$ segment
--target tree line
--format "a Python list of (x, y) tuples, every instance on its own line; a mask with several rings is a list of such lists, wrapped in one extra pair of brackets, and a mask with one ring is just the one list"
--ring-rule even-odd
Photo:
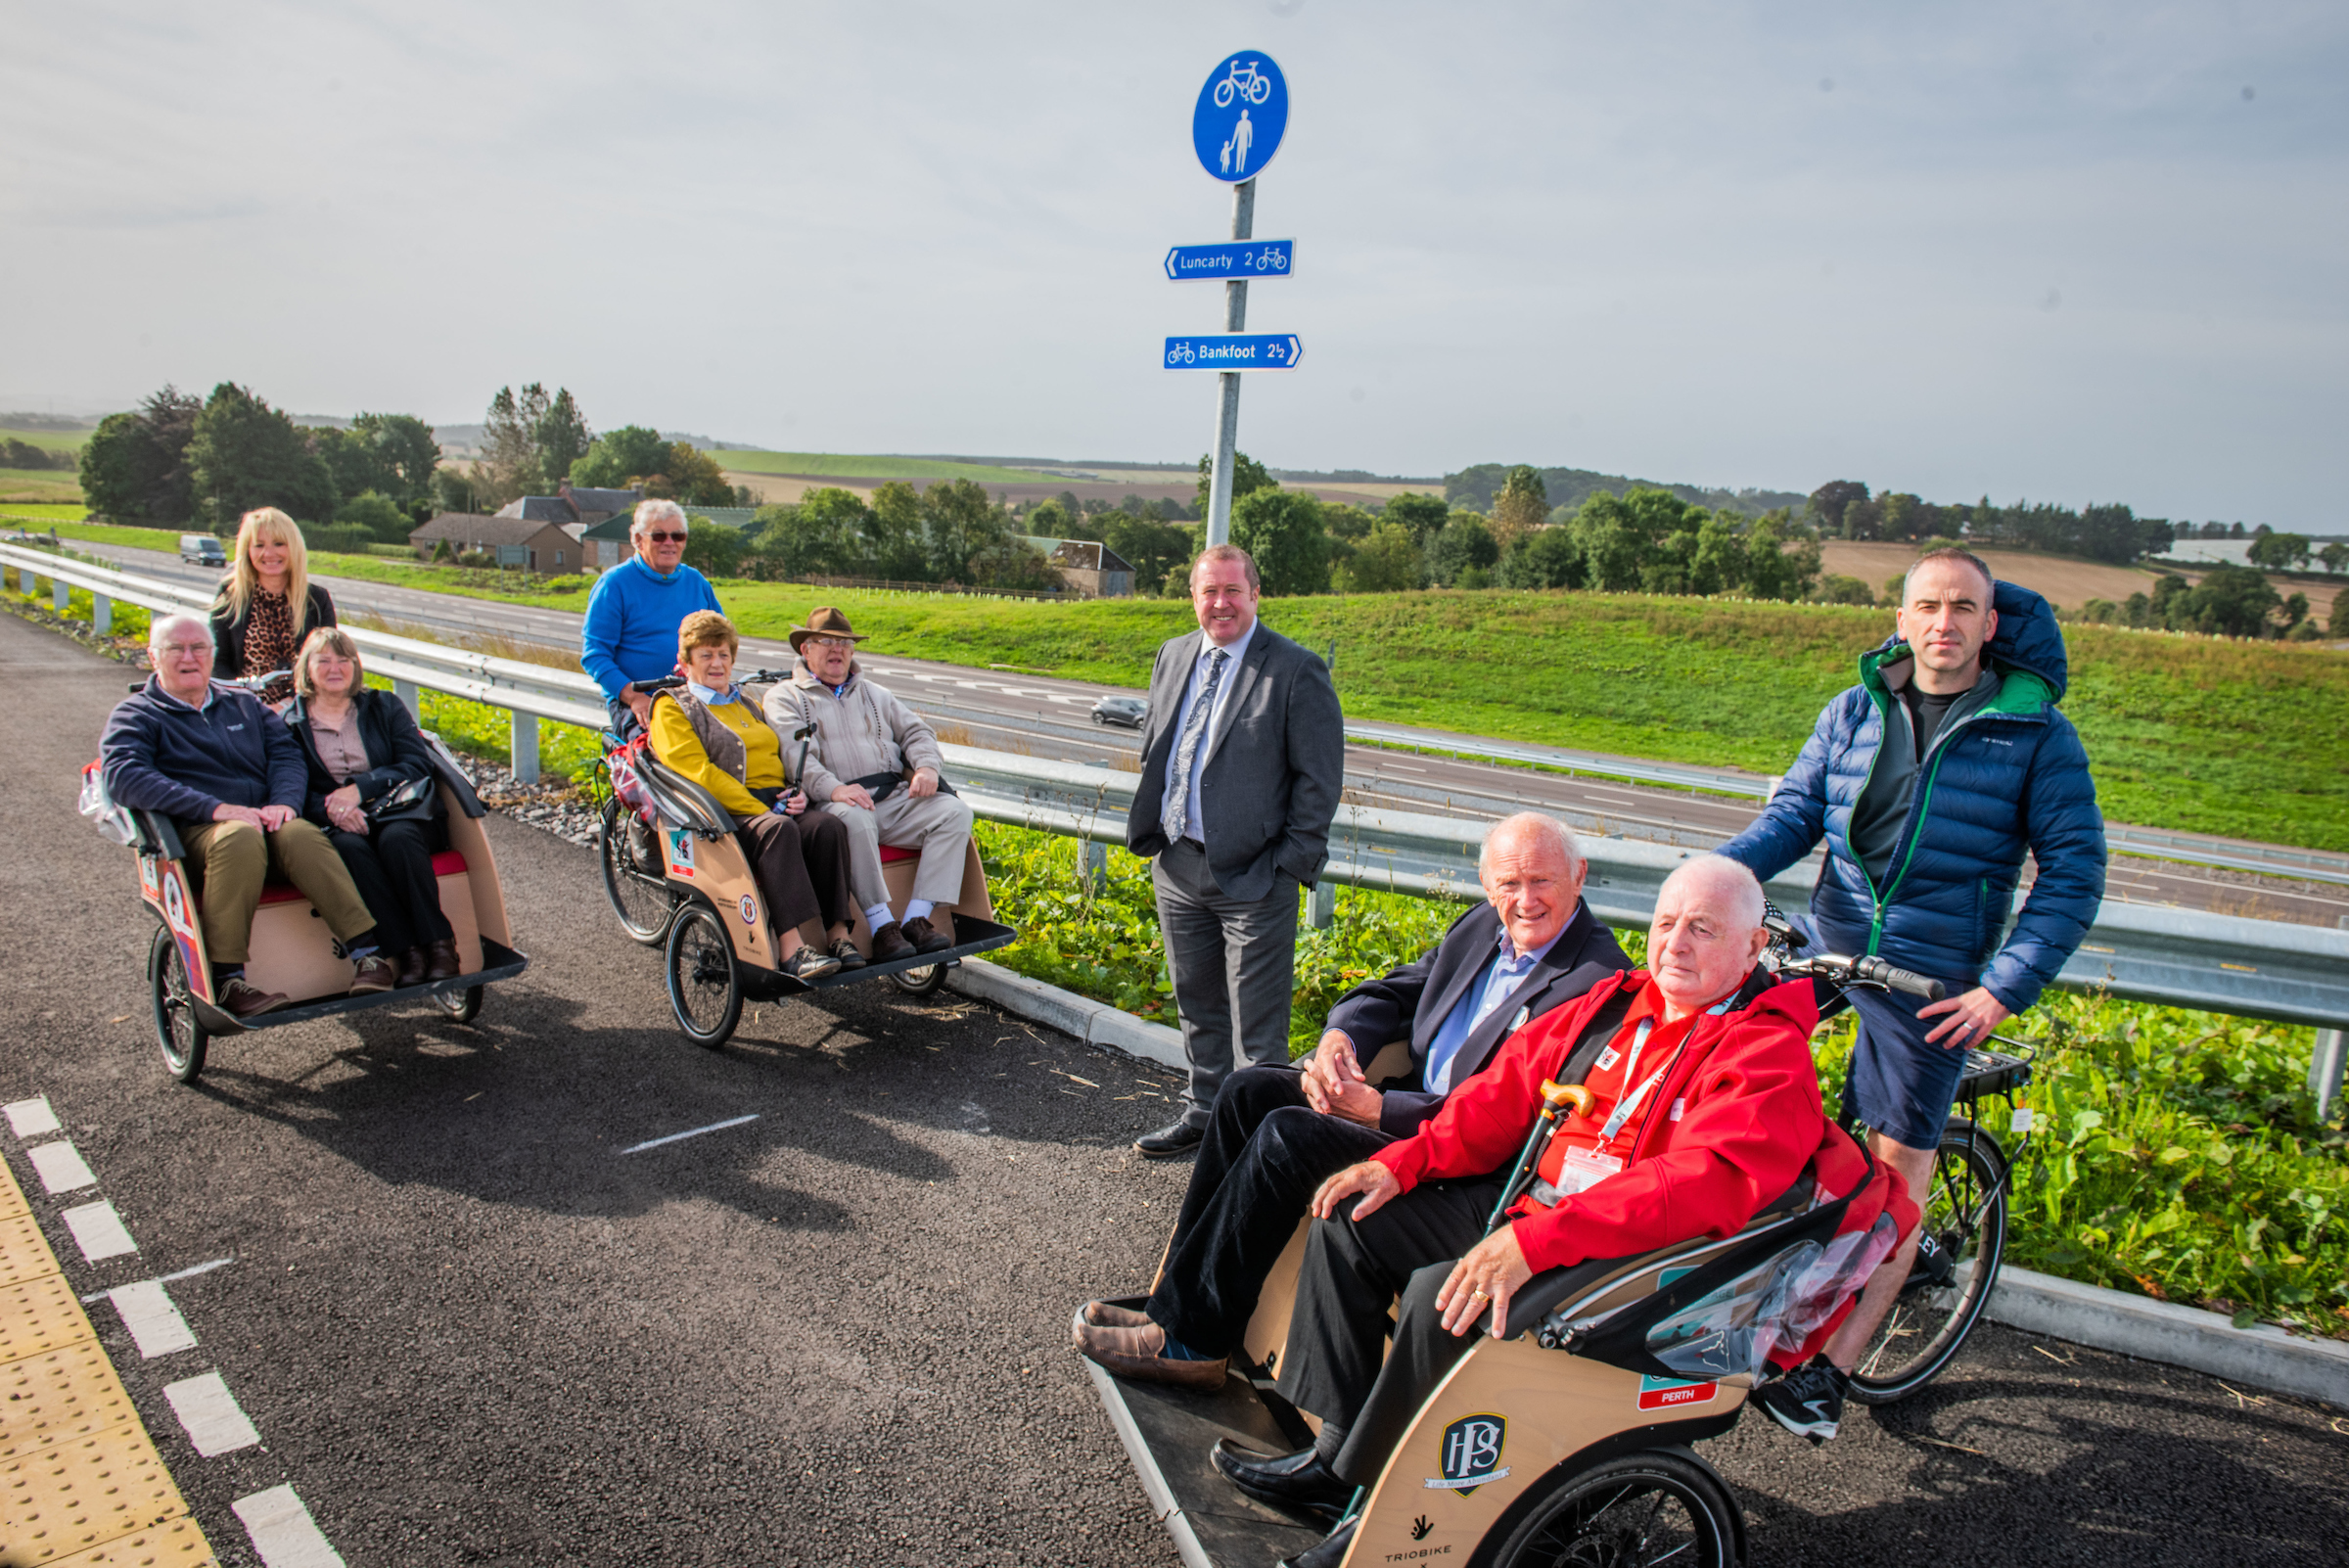
[(0, 469), (30, 470), (71, 470), (77, 467), (77, 455), (70, 450), (51, 450), (14, 437), (0, 437)]
[(2148, 592), (2132, 593), (2124, 602), (2091, 598), (2083, 607), (2082, 619), (2093, 623), (2240, 637), (2310, 641), (2349, 635), (2349, 590), (2336, 595), (2326, 625), (2320, 626), (2305, 593), (2280, 594), (2259, 570), (2223, 563), (2209, 568), (2195, 584), (2176, 574), (2163, 574)]
[(760, 507), (748, 527), (739, 530), (704, 520), (690, 522), (686, 559), (708, 575), (774, 580), (844, 577), (1051, 592), (1063, 586), (1058, 571), (1042, 552), (1021, 536), (1033, 530), (975, 481), (955, 479), (920, 490), (906, 482), (889, 482), (878, 486), (870, 501), (843, 487), (820, 487), (796, 502)]

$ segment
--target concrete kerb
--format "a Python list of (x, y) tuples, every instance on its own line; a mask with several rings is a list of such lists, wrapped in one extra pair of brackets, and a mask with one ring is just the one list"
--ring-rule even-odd
[[(2004, 1268), (1984, 1315), (1993, 1321), (2065, 1341), (2194, 1370), (2258, 1389), (2349, 1409), (2349, 1343), (2296, 1337), (2265, 1324), (2238, 1330), (2226, 1315), (2092, 1286), (2010, 1266)], [(1179, 1073), (1188, 1067), (1178, 1032), (974, 957), (949, 971), (948, 989), (1086, 1041)]]

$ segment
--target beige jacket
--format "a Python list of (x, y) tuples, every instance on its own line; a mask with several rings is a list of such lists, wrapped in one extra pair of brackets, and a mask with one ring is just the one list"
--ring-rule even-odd
[(793, 681), (770, 687), (763, 701), (764, 714), (782, 740), (786, 768), (797, 767), (802, 744), (792, 737), (799, 728), (811, 721), (817, 728), (806, 755), (806, 777), (791, 780), (817, 802), (829, 801), (839, 784), (882, 773), (904, 775), (910, 768), (931, 767), (944, 779), (944, 759), (934, 730), (885, 687), (870, 682), (853, 662), (845, 695), (839, 696), (814, 676), (803, 659), (797, 665)]

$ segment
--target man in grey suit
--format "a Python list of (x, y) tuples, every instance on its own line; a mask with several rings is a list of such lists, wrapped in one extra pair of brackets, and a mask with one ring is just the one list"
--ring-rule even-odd
[(1329, 673), (1317, 656), (1258, 623), (1260, 576), (1248, 553), (1227, 543), (1204, 550), (1189, 575), (1199, 631), (1169, 640), (1156, 655), (1142, 747), (1143, 766), (1127, 831), (1128, 848), (1154, 862), (1156, 899), (1190, 1065), (1182, 1117), (1134, 1144), (1145, 1156), (1165, 1158), (1198, 1146), (1236, 1052), (1251, 1064), (1286, 1064), (1299, 888), (1313, 884), (1327, 860), (1327, 835), (1342, 790), (1344, 743), (1341, 711)]

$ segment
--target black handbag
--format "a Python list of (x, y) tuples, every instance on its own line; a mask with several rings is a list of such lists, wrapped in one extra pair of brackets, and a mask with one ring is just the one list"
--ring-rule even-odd
[(378, 825), (403, 821), (430, 821), (438, 812), (439, 805), (435, 779), (429, 775), (423, 778), (408, 781), (363, 805), (363, 810), (368, 822)]

